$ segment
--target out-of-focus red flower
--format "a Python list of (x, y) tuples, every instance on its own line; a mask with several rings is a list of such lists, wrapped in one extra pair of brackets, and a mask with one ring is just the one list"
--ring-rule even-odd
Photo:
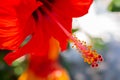
[[(39, 56), (42, 61), (42, 58), (46, 56), (48, 52), (49, 48), (48, 43), (49, 45), (49, 39), (52, 37), (59, 41), (61, 49), (61, 50), (65, 50), (66, 48), (68, 39), (71, 39), (75, 44), (79, 44), (76, 40), (71, 34), (71, 31), (72, 17), (78, 17), (82, 16), (87, 13), (90, 6), (92, 2), (92, 0), (0, 0), (1, 5), (0, 6), (0, 49), (7, 49), (12, 50), (5, 58), (6, 62), (9, 64), (10, 64), (16, 59), (26, 54), (30, 54), (32, 56)], [(29, 36), (31, 36), (30, 42), (29, 40), (28, 43), (23, 46), (21, 46), (22, 42), (26, 39), (25, 38)], [(80, 45), (76, 45), (79, 47), (81, 47), (81, 43)], [(84, 48), (85, 50), (88, 48)]]
[(50, 38), (49, 42), (48, 46), (49, 44), (49, 49), (47, 54), (46, 57), (42, 58), (42, 60), (38, 57), (40, 56), (30, 56), (29, 58), (29, 62), (27, 70), (20, 76), (18, 80), (70, 80), (68, 74), (65, 69), (62, 68), (59, 64), (57, 60), (58, 60), (59, 52), (59, 42), (53, 38)]
[[(56, 70), (55, 70), (47, 75), (47, 76), (42, 77), (42, 76), (35, 75), (33, 72), (28, 70), (23, 73), (19, 78), (18, 80), (70, 80), (68, 75), (66, 71), (64, 69), (60, 68), (59, 69), (59, 65), (57, 69), (56, 67)], [(48, 67), (49, 67), (49, 66), (48, 65)], [(51, 65), (51, 67), (52, 67), (52, 66)]]

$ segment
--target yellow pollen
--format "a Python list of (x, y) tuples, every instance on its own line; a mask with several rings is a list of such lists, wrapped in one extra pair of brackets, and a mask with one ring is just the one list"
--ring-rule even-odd
[(83, 60), (84, 58), (84, 62), (88, 62), (86, 63), (91, 64), (92, 67), (98, 67), (98, 63), (102, 61), (104, 59), (101, 57), (102, 56), (98, 54), (97, 51), (92, 49), (92, 46), (87, 46), (85, 41), (82, 41), (78, 40), (76, 36), (74, 34), (73, 38), (74, 38), (73, 42), (74, 40), (74, 46), (72, 46), (73, 49), (75, 45), (77, 49), (82, 55)]

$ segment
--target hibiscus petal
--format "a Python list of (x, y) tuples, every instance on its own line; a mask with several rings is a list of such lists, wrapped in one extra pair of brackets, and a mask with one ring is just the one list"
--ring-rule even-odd
[[(45, 33), (43, 29), (42, 28), (42, 27), (43, 26), (39, 27), (41, 24), (41, 23), (36, 24), (33, 18), (30, 18), (32, 19), (28, 21), (30, 21), (29, 26), (30, 27), (31, 26), (35, 27), (34, 28), (33, 32), (34, 31), (31, 35), (30, 33), (31, 37), (31, 39), (26, 44), (15, 51), (8, 54), (7, 53), (7, 57), (6, 55), (4, 59), (10, 66), (12, 62), (18, 58), (26, 54), (30, 54), (30, 56), (36, 56), (40, 58), (47, 55), (48, 54), (48, 50), (49, 44), (48, 46), (49, 42), (48, 44), (49, 39), (49, 35), (46, 35), (46, 31)], [(39, 26), (37, 26), (38, 24)]]
[[(67, 45), (68, 41), (67, 43), (68, 38), (63, 31), (62, 29), (61, 31), (61, 29), (57, 23), (48, 16), (50, 15), (45, 15), (39, 12), (40, 13), (38, 13), (42, 22), (41, 23), (42, 25), (45, 29), (46, 33), (47, 33), (57, 39), (60, 43), (61, 49), (64, 50), (66, 49)], [(53, 11), (49, 13), (52, 13), (50, 14), (54, 16), (56, 20), (57, 20), (71, 33), (72, 22), (72, 18), (67, 17), (64, 15), (62, 15), (58, 13), (57, 14)]]
[[(27, 50), (23, 51), (24, 49), (25, 48), (20, 48), (21, 43), (23, 42), (26, 37), (34, 32), (35, 23), (33, 17), (32, 18), (32, 13), (37, 7), (41, 5), (36, 2), (36, 0), (0, 0), (1, 5), (0, 6), (0, 49), (7, 49), (12, 50), (14, 51), (10, 53), (5, 57), (6, 63), (7, 61), (10, 65), (11, 63), (11, 62), (19, 57), (23, 56)], [(23, 53), (20, 53), (21, 52)]]
[[(52, 35), (53, 36), (60, 42), (61, 49), (62, 51), (67, 49), (68, 41), (68, 36), (66, 36), (66, 34), (62, 31), (64, 30), (60, 29), (59, 25), (54, 22), (55, 21), (50, 21), (52, 27), (50, 28), (51, 27), (47, 28), (51, 31), (50, 32)], [(72, 27), (72, 18), (69, 18), (65, 16), (59, 14), (55, 16), (54, 13), (53, 15), (65, 29), (71, 33)]]
[(35, 1), (37, 0), (0, 0), (1, 5), (0, 6), (0, 49), (8, 49), (13, 50), (17, 49), (25, 38), (27, 36), (31, 33), (33, 32), (33, 28), (30, 24), (29, 26), (30, 21), (28, 20), (31, 18), (29, 18), (32, 14), (32, 12), (39, 6), (43, 4), (39, 4)]
[[(72, 17), (82, 16), (82, 15), (86, 14), (88, 10), (90, 5), (92, 2), (92, 0), (63, 0), (65, 1), (58, 0), (56, 1), (54, 0), (52, 3), (47, 1), (43, 2), (46, 4), (44, 4), (44, 8), (41, 9), (44, 11), (41, 11), (45, 13), (43, 13), (44, 15), (42, 16), (46, 16), (43, 19), (43, 21), (45, 25), (44, 25), (46, 29), (47, 32), (53, 36), (60, 42), (61, 48), (63, 50), (65, 50), (67, 45), (67, 40), (68, 38), (64, 32), (60, 27), (61, 24), (67, 31), (71, 33), (72, 21)], [(55, 18), (53, 19), (51, 19), (50, 15), (53, 15), (51, 16)], [(48, 6), (51, 8), (46, 7)], [(48, 11), (50, 13), (47, 13)], [(47, 12), (46, 11), (47, 9)], [(46, 23), (48, 24), (45, 24)]]
[(93, 0), (55, 0), (54, 4), (53, 4), (56, 8), (62, 12), (67, 16), (72, 17), (77, 17), (85, 15), (87, 13), (90, 6)]
[(17, 19), (1, 19), (0, 17), (0, 48), (3, 49), (8, 49), (13, 50), (19, 47), (19, 46), (22, 41), (22, 37), (20, 33), (21, 33), (21, 29), (20, 31), (19, 27), (16, 27), (17, 23)]

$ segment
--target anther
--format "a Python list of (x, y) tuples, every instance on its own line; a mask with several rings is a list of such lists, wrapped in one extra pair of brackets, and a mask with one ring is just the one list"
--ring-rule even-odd
[(96, 65), (92, 64), (91, 67), (94, 68), (95, 66)]
[(103, 60), (101, 57), (100, 61), (102, 62)]
[(98, 58), (102, 58), (102, 56), (100, 55), (98, 55)]

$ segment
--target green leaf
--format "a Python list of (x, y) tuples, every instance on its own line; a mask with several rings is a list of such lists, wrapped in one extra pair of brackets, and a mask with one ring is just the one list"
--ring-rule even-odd
[(112, 0), (108, 7), (108, 10), (114, 12), (119, 12), (120, 10), (120, 0)]

